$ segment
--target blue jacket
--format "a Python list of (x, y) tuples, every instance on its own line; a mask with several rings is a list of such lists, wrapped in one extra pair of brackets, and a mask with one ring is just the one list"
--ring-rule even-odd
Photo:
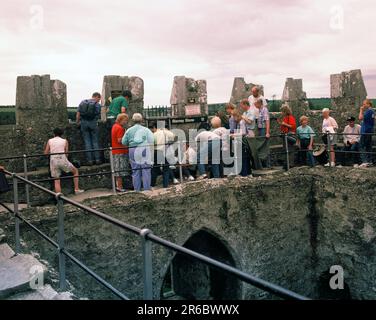
[(154, 136), (152, 132), (147, 128), (139, 124), (134, 125), (134, 126), (127, 130), (122, 140), (122, 144), (126, 146), (133, 147), (150, 145), (153, 146), (154, 144)]
[(375, 114), (374, 110), (370, 108), (364, 113), (364, 118), (362, 122), (361, 129), (361, 133), (374, 133), (375, 119)]

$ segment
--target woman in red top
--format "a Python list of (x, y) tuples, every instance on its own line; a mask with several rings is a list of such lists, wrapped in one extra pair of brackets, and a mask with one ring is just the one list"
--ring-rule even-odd
[(295, 117), (292, 115), (292, 111), (290, 107), (287, 105), (281, 107), (282, 117), (283, 118), (278, 121), (281, 126), (281, 133), (286, 134), (290, 133), (295, 134), (297, 129)]
[(113, 158), (113, 165), (115, 173), (116, 181), (116, 188), (117, 192), (123, 192), (127, 191), (123, 188), (123, 178), (129, 175), (128, 171), (129, 169), (129, 160), (128, 155), (129, 151), (128, 148), (121, 144), (122, 139), (126, 131), (124, 127), (127, 123), (129, 119), (127, 114), (119, 114), (114, 125), (113, 124), (111, 138), (112, 136), (112, 148), (115, 150), (112, 150)]
[[(295, 136), (297, 127), (295, 118), (292, 114), (292, 112), (291, 108), (287, 105), (283, 105), (281, 108), (282, 116), (278, 121), (280, 125), (280, 130), (282, 135), (287, 135), (287, 143), (288, 145), (286, 147), (286, 140), (285, 136), (282, 137), (284, 150), (285, 150), (290, 147), (288, 146), (295, 146), (297, 141)], [(294, 158), (290, 159), (290, 165), (293, 165), (293, 159)], [(283, 167), (287, 170), (287, 164)]]

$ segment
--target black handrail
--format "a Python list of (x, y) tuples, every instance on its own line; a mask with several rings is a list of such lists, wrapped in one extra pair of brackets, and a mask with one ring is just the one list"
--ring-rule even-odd
[[(253, 276), (245, 273), (237, 269), (216, 260), (210, 258), (191, 250), (168, 241), (156, 236), (151, 233), (145, 234), (145, 239), (149, 240), (155, 243), (163, 246), (169, 249), (186, 255), (210, 266), (216, 268), (256, 287), (263, 290), (285, 299), (302, 300), (309, 300), (308, 298)], [(99, 211), (72, 200), (66, 197), (61, 194), (57, 194), (28, 180), (13, 173), (11, 173), (5, 170), (6, 174), (11, 176), (16, 179), (47, 193), (55, 196), (57, 200), (61, 200), (89, 213), (125, 230), (138, 235), (142, 234), (142, 229), (132, 226)], [(71, 255), (64, 249), (61, 252), (69, 258), (80, 267), (113, 292), (119, 296), (119, 292), (105, 281), (99, 281), (100, 277), (93, 272)]]

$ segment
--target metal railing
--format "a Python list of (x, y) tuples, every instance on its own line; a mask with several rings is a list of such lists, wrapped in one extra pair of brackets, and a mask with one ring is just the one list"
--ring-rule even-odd
[[(119, 150), (123, 150), (123, 148), (102, 148), (100, 149), (71, 151), (66, 153), (41, 154), (25, 155), (0, 158), (0, 161), (11, 160), (23, 160), (23, 175), (26, 180), (29, 180), (28, 159), (44, 157), (48, 157), (56, 155), (71, 155), (97, 151), (109, 153), (110, 167), (110, 171), (106, 171), (97, 173), (81, 174), (76, 177), (81, 178), (85, 178), (97, 176), (111, 176), (111, 185), (112, 191), (115, 195), (117, 193), (115, 181), (116, 174), (125, 173), (131, 174), (134, 171), (143, 169), (130, 169), (119, 171), (115, 171), (114, 164), (113, 151)], [(288, 142), (288, 137), (291, 136), (297, 138), (297, 134), (281, 134), (277, 135), (271, 135), (269, 139), (278, 138), (282, 138), (284, 151), (269, 153), (269, 157), (272, 156), (285, 155), (285, 168), (287, 172), (291, 169), (290, 154), (309, 152), (313, 150), (308, 150), (292, 148), (291, 147)], [(181, 183), (184, 181), (183, 172), (184, 163), (182, 163), (184, 150), (184, 146), (188, 141), (177, 141), (177, 163), (173, 165), (178, 169), (179, 178)], [(332, 153), (343, 154), (362, 155), (376, 155), (376, 152), (368, 151), (360, 151), (334, 150), (331, 139), (328, 139), (327, 148), (326, 152), (329, 159)], [(66, 177), (33, 180), (38, 183), (60, 180), (72, 179), (71, 175)], [(25, 194), (27, 206), (31, 207), (30, 194), (30, 185), (25, 184)], [(238, 162), (236, 149), (239, 148), (235, 142), (234, 147), (234, 167), (236, 172), (238, 172)], [(170, 166), (167, 164), (152, 164), (151, 168)], [(374, 136), (376, 134), (347, 134), (345, 135), (364, 136), (370, 135)], [(333, 136), (343, 136), (346, 134), (340, 133), (337, 133), (329, 135)], [(146, 145), (144, 147), (157, 147), (160, 145)], [(319, 137), (322, 135), (314, 133), (315, 137)], [(265, 139), (265, 137), (256, 137), (256, 139)], [(162, 146), (168, 146), (172, 144), (170, 143)], [(330, 167), (331, 165), (331, 161), (329, 161)]]
[[(375, 133), (363, 133), (359, 134), (353, 133), (354, 134), (346, 133), (326, 133), (319, 134), (313, 133), (309, 135), (313, 135), (315, 137), (321, 138), (325, 136), (327, 137), (326, 149), (326, 153), (329, 160), (329, 167), (332, 167), (330, 156), (333, 154), (356, 155), (364, 155), (375, 156), (376, 152), (370, 151), (362, 150), (361, 141), (357, 142), (359, 151), (345, 150), (346, 145), (341, 149), (335, 149), (336, 146), (342, 144), (338, 141), (334, 142), (335, 138), (347, 136), (355, 136), (359, 137), (366, 136), (375, 136)], [(284, 138), (284, 151), (273, 153), (276, 154), (286, 154), (286, 167), (288, 172), (290, 168), (290, 153), (296, 153), (313, 152), (313, 150), (303, 149), (290, 149), (288, 142), (288, 137), (291, 136), (298, 139), (298, 134), (284, 134), (280, 136)], [(371, 144), (370, 149), (374, 148), (373, 147), (371, 142)]]
[(171, 117), (172, 115), (172, 110), (171, 106), (164, 105), (161, 105), (157, 106), (149, 106), (143, 110), (143, 115), (145, 119), (155, 118), (166, 117)]
[[(140, 237), (142, 246), (141, 247), (143, 262), (142, 270), (143, 274), (143, 285), (144, 289), (143, 296), (145, 300), (153, 300), (153, 290), (152, 243), (157, 244), (174, 252), (182, 254), (200, 262), (210, 267), (215, 268), (244, 282), (284, 299), (303, 300), (309, 300), (308, 298), (274, 284), (263, 280), (223, 263), (181, 246), (154, 235), (152, 231), (148, 229), (141, 229), (123, 222), (99, 211), (72, 200), (66, 197), (62, 194), (58, 194), (51, 191), (14, 173), (6, 171), (4, 172), (13, 178), (14, 210), (0, 203), (3, 206), (14, 215), (15, 221), (16, 255), (21, 252), (20, 222), (23, 222), (49, 243), (56, 248), (59, 261), (59, 286), (62, 291), (66, 290), (67, 285), (66, 274), (66, 258), (67, 258), (102, 285), (118, 297), (122, 299), (128, 299), (127, 296), (118, 290), (66, 250), (65, 245), (64, 218), (65, 214), (64, 209), (64, 204), (67, 203), (126, 231)], [(58, 238), (57, 242), (49, 237), (35, 226), (20, 215), (18, 197), (18, 180), (55, 197), (57, 201), (58, 221)]]
[[(112, 193), (116, 194), (117, 193), (115, 181), (116, 174), (125, 173), (131, 173), (138, 170), (144, 170), (142, 169), (129, 169), (115, 172), (114, 163), (113, 151), (136, 148), (138, 147), (116, 148), (109, 147), (111, 148), (105, 148), (85, 150), (78, 150), (61, 153), (39, 154), (27, 155), (25, 154), (21, 156), (5, 157), (0, 158), (0, 161), (18, 160), (23, 159), (23, 174), (25, 179), (29, 181), (28, 159), (54, 156), (59, 155), (70, 155), (81, 154), (89, 152), (109, 152), (110, 167), (110, 171), (91, 174), (81, 174), (75, 177), (80, 178), (85, 178), (97, 176), (111, 176)], [(173, 165), (179, 169), (180, 182), (183, 183), (183, 173), (182, 169), (185, 164), (182, 164), (184, 145), (187, 141), (179, 141), (174, 144), (177, 144), (177, 163)], [(71, 175), (66, 177), (54, 178), (36, 180), (32, 182), (49, 182), (57, 180), (65, 180), (72, 179)], [(27, 206), (31, 207), (30, 194), (30, 186), (25, 183), (25, 193)], [(152, 164), (151, 168), (170, 166), (166, 164)], [(162, 145), (150, 144), (152, 145), (144, 145), (145, 148), (156, 148)], [(169, 146), (175, 143), (169, 143), (162, 146)]]

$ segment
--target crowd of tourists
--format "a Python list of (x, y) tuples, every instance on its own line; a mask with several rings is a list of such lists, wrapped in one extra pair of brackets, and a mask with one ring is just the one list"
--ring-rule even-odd
[[(262, 158), (258, 167), (255, 158), (259, 145), (255, 147), (254, 140), (268, 145), (271, 135), (270, 116), (266, 99), (262, 95), (259, 88), (255, 85), (252, 89), (250, 97), (241, 101), (238, 106), (230, 103), (226, 105), (225, 112), (220, 112), (208, 123), (202, 123), (198, 129), (198, 135), (191, 141), (185, 142), (179, 152), (175, 147), (178, 139), (166, 124), (160, 127), (160, 123), (152, 122), (145, 126), (143, 116), (138, 113), (133, 114), (132, 119), (128, 117), (129, 106), (132, 96), (131, 91), (124, 91), (121, 96), (112, 99), (107, 112), (107, 121), (111, 144), (113, 169), (117, 192), (125, 192), (124, 180), (132, 176), (132, 183), (135, 191), (148, 191), (157, 185), (158, 176), (162, 174), (162, 184), (165, 189), (171, 184), (178, 184), (181, 177), (188, 181), (203, 180), (209, 178), (220, 178), (230, 174), (238, 174), (244, 177), (251, 175), (253, 168), (270, 168), (270, 155), (267, 147), (266, 157)], [(309, 124), (310, 119), (306, 116), (300, 117), (298, 126), (297, 121), (288, 105), (281, 106), (282, 115), (278, 122), (280, 126), (280, 134), (283, 139), (284, 148), (298, 147), (297, 164), (315, 166), (316, 162), (314, 155), (315, 138), (321, 135), (330, 156), (326, 167), (336, 167), (336, 153), (339, 137), (343, 137), (343, 151), (346, 152), (341, 164), (344, 165), (350, 162), (356, 167), (367, 167), (372, 165), (372, 136), (374, 132), (375, 118), (371, 100), (365, 100), (361, 106), (358, 118), (361, 124), (356, 124), (356, 119), (353, 115), (347, 119), (348, 124), (340, 135), (338, 123), (331, 115), (329, 109), (323, 109), (322, 114), (323, 121), (321, 134), (315, 132)], [(100, 94), (95, 92), (91, 98), (81, 102), (77, 110), (77, 123), (80, 127), (85, 147), (88, 165), (101, 164), (98, 139), (98, 122), (101, 113)], [(63, 130), (57, 128), (53, 132), (55, 136), (46, 143), (45, 154), (50, 156), (50, 171), (55, 184), (55, 192), (61, 192), (60, 178), (63, 173), (72, 173), (74, 177), (75, 194), (84, 192), (79, 187), (79, 169), (68, 160), (69, 145), (67, 140), (63, 138)], [(240, 158), (239, 171), (228, 170), (236, 166), (234, 158)], [(240, 141), (237, 152), (234, 148), (235, 141)]]

